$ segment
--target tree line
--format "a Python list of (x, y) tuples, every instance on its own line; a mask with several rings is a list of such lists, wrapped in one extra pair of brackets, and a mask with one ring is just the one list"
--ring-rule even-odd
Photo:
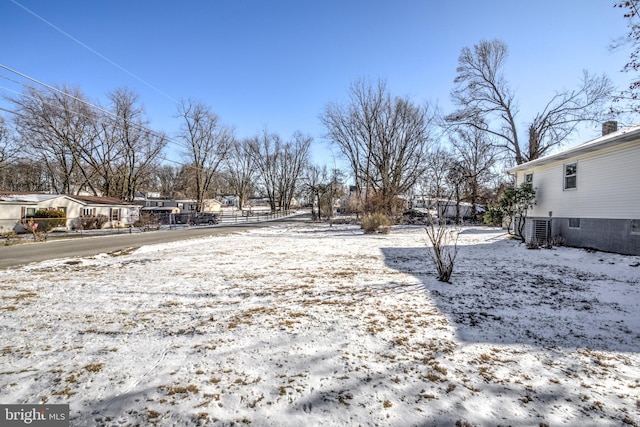
[[(92, 104), (79, 88), (65, 86), (43, 89), (26, 86), (22, 93), (8, 99), (13, 107), (12, 125), (0, 117), (0, 189), (14, 191), (49, 191), (64, 194), (83, 192), (131, 201), (138, 191), (156, 191), (167, 197), (196, 199), (199, 211), (203, 200), (222, 194), (237, 194), (241, 208), (249, 197), (258, 195), (268, 198), (272, 210), (290, 208), (294, 199), (305, 198), (328, 208), (345, 193), (345, 184), (354, 183), (351, 211), (398, 214), (403, 196), (416, 194), (467, 201), (474, 205), (491, 201), (506, 184), (501, 167), (533, 160), (545, 155), (572, 136), (580, 124), (609, 120), (613, 87), (606, 75), (594, 76), (585, 71), (574, 89), (557, 91), (534, 117), (519, 118), (518, 99), (503, 72), (508, 55), (507, 44), (497, 40), (484, 40), (461, 51), (451, 93), (455, 111), (444, 113), (428, 103), (421, 104), (391, 93), (385, 80), (358, 79), (351, 84), (345, 102), (329, 102), (319, 115), (328, 139), (339, 149), (349, 168), (338, 172), (309, 163), (312, 138), (299, 131), (287, 139), (266, 129), (252, 138), (237, 139), (231, 126), (224, 124), (210, 106), (194, 100), (181, 100), (175, 110), (182, 123), (174, 136), (151, 129), (138, 95), (128, 89), (118, 89), (108, 94), (105, 106)], [(165, 154), (169, 145), (177, 147), (183, 159), (178, 162), (167, 160)]]
[[(198, 212), (202, 209), (203, 201), (221, 194), (239, 195), (239, 208), (250, 197), (258, 194), (269, 198), (272, 210), (289, 209), (300, 181), (302, 171), (307, 165), (311, 138), (297, 131), (289, 141), (267, 130), (253, 138), (241, 139), (235, 138), (233, 128), (222, 123), (209, 106), (199, 101), (181, 100), (177, 107), (177, 114), (182, 120), (178, 132), (173, 137), (151, 129), (138, 96), (128, 89), (117, 89), (107, 95), (108, 105), (98, 106), (90, 103), (80, 89), (63, 86), (51, 91), (27, 87), (21, 95), (9, 99), (14, 107), (13, 130), (0, 116), (0, 190), (30, 192), (43, 191), (61, 194), (77, 194), (81, 192), (133, 202), (137, 192), (146, 191), (159, 192), (163, 197), (196, 199)], [(183, 159), (179, 162), (169, 160), (164, 156), (169, 144), (176, 145)]]

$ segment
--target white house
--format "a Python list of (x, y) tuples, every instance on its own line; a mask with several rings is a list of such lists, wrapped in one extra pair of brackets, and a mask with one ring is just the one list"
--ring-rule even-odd
[[(607, 122), (603, 127), (603, 136), (578, 146), (513, 167), (507, 171), (515, 176), (516, 184), (531, 183), (536, 191), (535, 206), (529, 211), (525, 231), (526, 241), (536, 239), (540, 241), (559, 236), (569, 245), (625, 254), (640, 255), (640, 125), (617, 131), (614, 122)], [(613, 126), (613, 132), (606, 133)]]
[(78, 196), (32, 193), (0, 193), (0, 233), (15, 231), (22, 231), (21, 222), (39, 210), (53, 209), (65, 212), (66, 216), (66, 228), (71, 229), (80, 228), (82, 218), (96, 217), (100, 216), (104, 218), (103, 228), (112, 228), (125, 227), (133, 223), (138, 217), (138, 207), (114, 198), (86, 196)]

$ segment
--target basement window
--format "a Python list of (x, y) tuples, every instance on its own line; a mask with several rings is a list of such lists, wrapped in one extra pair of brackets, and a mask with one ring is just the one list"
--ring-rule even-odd
[(564, 190), (571, 189), (577, 189), (577, 163), (573, 162), (575, 163), (565, 164), (564, 169)]
[(580, 218), (569, 218), (569, 228), (580, 228)]
[(634, 219), (636, 220), (631, 220), (631, 234), (635, 234), (640, 235), (640, 219)]

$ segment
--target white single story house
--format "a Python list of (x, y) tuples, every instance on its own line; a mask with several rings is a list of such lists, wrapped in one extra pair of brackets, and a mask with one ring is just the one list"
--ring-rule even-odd
[(66, 229), (80, 229), (83, 218), (100, 217), (104, 218), (102, 228), (112, 228), (127, 227), (137, 220), (139, 207), (115, 198), (105, 197), (84, 196), (32, 193), (4, 193), (0, 191), (0, 233), (5, 233), (13, 231), (23, 231), (21, 224), (26, 218), (33, 215), (38, 210), (60, 210), (66, 213)]
[(631, 255), (640, 255), (640, 125), (617, 131), (615, 122), (608, 122), (603, 125), (603, 136), (572, 148), (510, 168), (508, 172), (515, 176), (516, 186), (530, 182), (536, 191), (534, 207), (528, 211), (525, 227), (525, 238), (527, 242), (532, 240), (545, 241), (550, 238), (561, 237), (567, 245)]

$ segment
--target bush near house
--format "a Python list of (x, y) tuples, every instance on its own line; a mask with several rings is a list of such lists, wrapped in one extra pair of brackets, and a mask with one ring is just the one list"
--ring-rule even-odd
[(499, 206), (494, 204), (495, 205), (489, 205), (483, 217), (485, 224), (493, 226), (502, 226), (504, 219), (505, 213), (503, 209)]
[(484, 221), (488, 224), (502, 222), (505, 217), (508, 218), (507, 230), (511, 234), (511, 227), (515, 218), (519, 219), (514, 230), (517, 236), (525, 243), (525, 236), (524, 229), (526, 222), (528, 210), (534, 206), (535, 202), (536, 192), (530, 183), (524, 183), (517, 187), (506, 189), (504, 193), (497, 203), (489, 206), (487, 212), (484, 217)]
[(89, 230), (100, 229), (108, 222), (108, 217), (105, 215), (99, 215), (95, 216), (84, 216), (80, 217), (80, 221), (81, 229), (85, 230)]
[(60, 210), (46, 210), (42, 209), (37, 211), (32, 215), (27, 216), (28, 221), (27, 225), (32, 232), (43, 233), (47, 233), (56, 227), (61, 227), (65, 225), (66, 219), (66, 215), (64, 211)]

